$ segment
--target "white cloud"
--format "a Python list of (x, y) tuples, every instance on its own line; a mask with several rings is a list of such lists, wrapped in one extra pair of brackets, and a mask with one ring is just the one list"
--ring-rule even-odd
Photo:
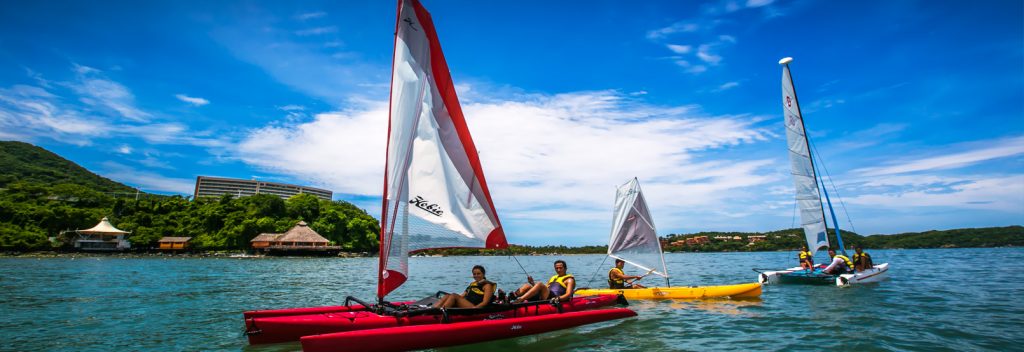
[[(679, 209), (695, 209), (736, 197), (749, 197), (743, 189), (777, 180), (779, 176), (762, 174), (774, 160), (731, 160), (699, 161), (705, 153), (725, 147), (759, 142), (767, 139), (765, 132), (751, 126), (754, 119), (742, 116), (708, 116), (700, 114), (693, 106), (653, 106), (630, 100), (627, 94), (605, 91), (550, 95), (528, 95), (509, 100), (492, 99), (463, 105), (495, 202), (505, 217), (522, 218), (537, 216), (558, 221), (576, 222), (582, 219), (606, 219), (613, 187), (634, 176), (640, 177), (651, 201), (660, 205), (659, 212), (686, 214)], [(325, 186), (339, 193), (379, 196), (384, 160), (388, 105), (379, 101), (356, 110), (317, 114), (313, 121), (285, 126), (269, 126), (253, 131), (237, 145), (237, 156), (246, 163), (268, 170)]]
[(182, 94), (176, 94), (175, 97), (180, 100), (195, 106), (203, 106), (209, 104), (209, 102), (207, 99), (196, 97), (192, 97)]
[(303, 13), (296, 16), (295, 17), (297, 20), (304, 21), (312, 19), (319, 18), (323, 17), (327, 15), (327, 13), (322, 11), (317, 11), (315, 12)]
[(856, 196), (845, 198), (846, 203), (868, 206), (917, 211), (922, 207), (951, 207), (963, 209), (981, 209), (993, 211), (1017, 213), (1024, 216), (1024, 175), (996, 176), (972, 175), (957, 177), (915, 176), (891, 176), (873, 177), (863, 186), (875, 188)]
[(741, 84), (738, 82), (732, 81), (734, 82), (728, 82), (721, 85), (712, 91), (715, 92), (719, 92), (727, 90), (733, 88), (737, 87)]
[(121, 144), (123, 145), (119, 146), (116, 150), (118, 153), (125, 154), (131, 154), (133, 150), (132, 147), (126, 144)]
[(961, 168), (985, 161), (1024, 154), (1024, 136), (975, 143), (961, 148), (969, 148), (969, 150), (954, 153), (917, 159), (895, 161), (891, 165), (878, 167), (871, 167), (854, 170), (854, 173), (867, 176), (887, 175), (908, 173), (933, 170), (939, 170)]
[(667, 46), (669, 50), (673, 51), (674, 53), (681, 54), (685, 54), (691, 52), (692, 48), (690, 45), (682, 45), (668, 44)]
[(698, 74), (707, 71), (707, 67), (703, 65), (693, 65), (688, 61), (679, 59), (672, 61), (677, 65), (686, 69), (685, 72), (693, 74)]
[(173, 193), (180, 194), (192, 194), (194, 191), (194, 180), (178, 178), (166, 177), (156, 173), (141, 170), (112, 161), (102, 163), (104, 170), (99, 173), (108, 178), (137, 187), (145, 191), (152, 191)]
[(103, 76), (101, 70), (85, 66), (74, 64), (74, 71), (78, 73), (76, 81), (69, 84), (72, 89), (81, 96), (80, 101), (89, 105), (111, 109), (123, 117), (138, 122), (146, 122), (151, 115), (134, 106), (134, 95), (124, 86)]
[(662, 28), (649, 31), (646, 35), (648, 39), (660, 39), (672, 34), (678, 33), (697, 32), (700, 28), (699, 24), (688, 22), (676, 22), (669, 26)]
[(37, 137), (46, 137), (77, 145), (88, 145), (91, 138), (100, 136), (108, 129), (108, 125), (101, 119), (93, 118), (72, 109), (67, 109), (61, 105), (58, 97), (41, 88), (21, 85), (17, 85), (0, 91), (0, 129), (11, 135), (18, 136), (20, 140), (30, 140)]
[(303, 36), (319, 35), (323, 34), (334, 33), (339, 29), (335, 26), (326, 26), (324, 27), (318, 27), (301, 30), (295, 32), (296, 35)]
[(768, 5), (773, 3), (775, 1), (773, 0), (747, 0), (746, 5), (746, 7), (751, 8), (760, 7)]
[(704, 44), (700, 45), (696, 54), (698, 58), (707, 63), (714, 65), (716, 65), (722, 61), (722, 57), (713, 53), (712, 52), (712, 45)]

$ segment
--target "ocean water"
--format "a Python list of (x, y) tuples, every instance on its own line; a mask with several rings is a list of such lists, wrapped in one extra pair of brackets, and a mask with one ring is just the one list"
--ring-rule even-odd
[[(766, 286), (761, 301), (687, 300), (630, 301), (640, 316), (539, 335), (443, 349), (447, 351), (580, 350), (616, 351), (621, 350), (677, 351), (780, 350), (1024, 350), (1024, 249), (1018, 248), (979, 249), (883, 250), (871, 251), (877, 263), (890, 262), (889, 280), (850, 289), (827, 286)], [(369, 300), (374, 298), (377, 258), (147, 258), (83, 257), (75, 258), (0, 258), (0, 351), (215, 351), (300, 351), (298, 343), (249, 347), (243, 334), (243, 310), (341, 304), (348, 294)], [(394, 300), (418, 299), (440, 290), (461, 291), (471, 279), (470, 267), (479, 263), (488, 269), (488, 278), (508, 291), (526, 280), (524, 273), (510, 257), (428, 257), (411, 259), (411, 279), (388, 298)], [(759, 253), (682, 253), (665, 255), (674, 286), (749, 283), (757, 277), (751, 268), (783, 268), (795, 265), (795, 252), (763, 252)], [(603, 255), (520, 256), (518, 259), (537, 280), (545, 280), (553, 274), (552, 261), (564, 258), (581, 285), (601, 286), (610, 263)], [(648, 286), (663, 284), (665, 280), (644, 278)]]

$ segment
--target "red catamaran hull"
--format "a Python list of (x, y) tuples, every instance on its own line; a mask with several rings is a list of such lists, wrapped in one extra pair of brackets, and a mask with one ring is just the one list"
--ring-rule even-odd
[(303, 351), (312, 352), (350, 350), (355, 351), (406, 351), (459, 345), (531, 335), (605, 321), (636, 316), (634, 311), (624, 308), (606, 309), (525, 317), (455, 323), (397, 327), (336, 333), (301, 337)]
[[(397, 317), (377, 314), (364, 309), (318, 313), (308, 313), (296, 315), (279, 315), (289, 311), (308, 311), (318, 309), (330, 309), (339, 307), (315, 307), (266, 311), (256, 311), (247, 313), (274, 312), (280, 314), (275, 316), (258, 316), (245, 319), (247, 333), (250, 344), (265, 344), (297, 341), (304, 336), (361, 330), (442, 323), (443, 317), (438, 314), (407, 317)], [(472, 315), (449, 315), (449, 323), (543, 315), (558, 313), (559, 308), (549, 303), (494, 312)], [(574, 297), (571, 302), (561, 304), (561, 312), (574, 312), (609, 306), (617, 303), (620, 298), (616, 295), (599, 295), (593, 296)]]

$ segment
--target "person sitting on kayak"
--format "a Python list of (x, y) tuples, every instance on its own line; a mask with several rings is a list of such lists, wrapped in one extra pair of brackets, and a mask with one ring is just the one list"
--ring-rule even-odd
[(553, 263), (557, 275), (552, 276), (547, 283), (534, 282), (533, 276), (528, 276), (528, 283), (523, 285), (513, 293), (515, 299), (514, 303), (521, 303), (530, 300), (538, 300), (569, 301), (572, 297), (575, 288), (575, 281), (573, 275), (566, 273), (567, 266), (564, 260), (558, 260)]
[(807, 246), (804, 245), (798, 255), (800, 266), (805, 269), (811, 269), (814, 267), (813, 254), (809, 251)]
[(475, 265), (472, 269), (473, 280), (462, 294), (448, 294), (440, 300), (433, 306), (436, 308), (448, 308), (452, 307), (461, 308), (478, 308), (485, 307), (493, 302), (496, 284), (487, 280), (485, 276), (486, 269), (480, 265)]
[(853, 260), (855, 270), (861, 271), (862, 270), (872, 269), (874, 265), (870, 255), (864, 252), (861, 245), (855, 245), (854, 248), (856, 252), (853, 256), (852, 262)]
[(637, 283), (626, 282), (626, 280), (637, 280), (642, 278), (642, 276), (634, 276), (626, 275), (622, 269), (624, 268), (625, 261), (621, 259), (615, 259), (615, 266), (608, 272), (608, 280), (609, 288), (613, 289), (636, 288), (643, 288), (645, 287)]
[(828, 253), (831, 259), (832, 259), (831, 264), (822, 271), (823, 273), (836, 275), (841, 274), (848, 273), (852, 272), (853, 266), (851, 260), (847, 257), (843, 255), (837, 255), (834, 249), (829, 249)]

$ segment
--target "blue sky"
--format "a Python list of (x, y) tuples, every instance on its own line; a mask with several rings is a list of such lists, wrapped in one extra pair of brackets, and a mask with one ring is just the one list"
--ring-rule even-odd
[[(1024, 9), (1020, 1), (656, 1), (632, 4), (615, 1), (569, 2), (423, 1), (431, 12), (510, 243), (533, 244), (601, 244), (608, 238), (615, 186), (638, 176), (661, 234), (715, 230), (762, 231), (793, 227), (794, 215), (780, 104), (780, 57), (794, 56), (792, 69), (808, 130), (847, 210), (840, 212), (840, 227), (867, 234), (1020, 224), (1024, 222)], [(263, 179), (325, 187), (375, 214), (379, 214), (395, 11), (394, 2), (155, 2), (33, 2), (0, 3), (0, 140), (21, 140), (40, 145), (109, 178), (156, 193), (191, 193), (196, 175)]]

